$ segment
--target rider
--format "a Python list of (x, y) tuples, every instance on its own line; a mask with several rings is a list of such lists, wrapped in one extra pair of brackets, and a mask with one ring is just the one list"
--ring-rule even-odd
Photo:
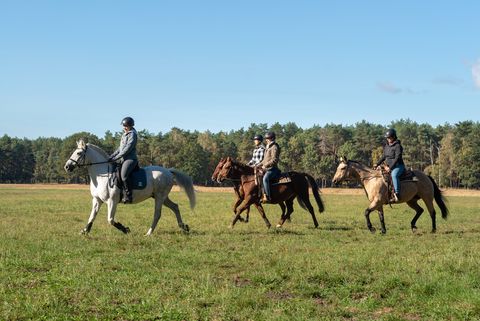
[(387, 165), (385, 169), (387, 173), (391, 173), (394, 189), (394, 198), (390, 201), (398, 202), (400, 194), (400, 183), (399, 178), (404, 171), (405, 171), (405, 167), (402, 156), (403, 150), (400, 140), (398, 140), (397, 135), (395, 129), (392, 128), (387, 130), (385, 137), (387, 141), (383, 148), (383, 157), (377, 162), (376, 167), (378, 168), (381, 163), (385, 161)]
[(262, 169), (266, 171), (263, 178), (263, 182), (265, 193), (263, 197), (262, 202), (266, 203), (271, 201), (270, 180), (279, 177), (281, 173), (278, 167), (279, 158), (280, 154), (280, 149), (279, 145), (275, 142), (276, 136), (274, 132), (268, 132), (265, 136), (266, 141), (267, 145), (266, 147), (264, 159), (258, 164)]
[(121, 142), (119, 148), (110, 155), (109, 161), (114, 162), (121, 161), (121, 179), (123, 183), (124, 190), (123, 203), (132, 203), (132, 192), (130, 187), (127, 181), (129, 174), (134, 170), (138, 163), (138, 160), (136, 152), (137, 136), (137, 132), (133, 126), (135, 125), (133, 118), (129, 117), (125, 117), (121, 122), (124, 132), (121, 138)]
[(246, 164), (249, 166), (255, 166), (257, 165), (263, 160), (265, 152), (265, 148), (263, 144), (262, 145), (263, 139), (262, 135), (255, 135), (253, 139), (254, 140), (255, 148), (253, 152), (252, 159)]

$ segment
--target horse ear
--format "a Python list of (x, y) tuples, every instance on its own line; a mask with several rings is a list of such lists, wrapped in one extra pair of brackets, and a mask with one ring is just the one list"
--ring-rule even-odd
[(85, 143), (83, 139), (79, 139), (81, 140), (77, 141), (77, 144), (78, 148), (85, 148)]
[(348, 161), (347, 157), (345, 156), (343, 156), (344, 162), (347, 163)]

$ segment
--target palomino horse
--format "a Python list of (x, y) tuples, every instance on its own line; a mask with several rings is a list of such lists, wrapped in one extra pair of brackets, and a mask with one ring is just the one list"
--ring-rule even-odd
[[(244, 192), (241, 184), (240, 183), (240, 177), (230, 178), (231, 182), (232, 181), (236, 199), (233, 205), (233, 212), (236, 213), (236, 210), (241, 203), (243, 202), (244, 198)], [(226, 161), (226, 158), (221, 158), (214, 171), (211, 177), (212, 181), (216, 181), (220, 183), (218, 180), (218, 175), (222, 169)], [(247, 223), (249, 220), (250, 206), (246, 210), (246, 217), (244, 220), (240, 215), (239, 221)], [(282, 216), (285, 214), (286, 206), (284, 202), (278, 203), (282, 211)]]
[[(93, 204), (90, 216), (87, 224), (82, 231), (83, 234), (88, 234), (92, 227), (93, 223), (100, 208), (103, 203), (107, 203), (108, 211), (108, 222), (115, 227), (124, 233), (128, 233), (130, 230), (114, 219), (117, 205), (120, 201), (120, 188), (115, 185), (108, 182), (113, 174), (109, 171), (108, 157), (107, 153), (100, 148), (92, 144), (86, 144), (82, 139), (77, 144), (77, 148), (72, 154), (65, 164), (65, 170), (70, 173), (76, 167), (83, 166), (87, 166), (90, 179), (90, 190), (93, 200)], [(161, 216), (162, 204), (170, 209), (175, 213), (179, 227), (184, 231), (188, 232), (189, 228), (187, 224), (183, 223), (180, 213), (178, 205), (169, 199), (168, 195), (170, 192), (175, 181), (184, 189), (189, 199), (191, 210), (195, 205), (195, 195), (192, 181), (190, 177), (175, 169), (168, 169), (158, 166), (151, 166), (143, 168), (146, 174), (146, 186), (142, 189), (133, 189), (133, 203), (139, 203), (151, 197), (155, 198), (155, 207), (153, 221), (146, 235), (152, 234)]]
[[(364, 188), (370, 203), (365, 212), (367, 227), (371, 232), (375, 232), (375, 228), (372, 226), (369, 215), (373, 211), (378, 210), (381, 226), (381, 232), (386, 234), (383, 209), (383, 205), (389, 204), (388, 190), (388, 186), (381, 172), (382, 171), (372, 169), (358, 162), (341, 158), (332, 183), (338, 183), (347, 179), (354, 179), (360, 182)], [(441, 211), (443, 220), (448, 217), (448, 211), (441, 192), (433, 178), (420, 171), (415, 170), (414, 173), (419, 181), (401, 181), (401, 191), (398, 203), (406, 202), (408, 206), (415, 210), (416, 214), (411, 222), (411, 228), (414, 233), (417, 230), (416, 223), (424, 210), (417, 202), (422, 198), (430, 214), (432, 222), (432, 233), (436, 232), (436, 214), (433, 202), (434, 198)]]
[[(319, 226), (312, 206), (309, 199), (309, 184), (312, 189), (315, 198), (320, 212), (324, 212), (324, 207), (318, 191), (318, 187), (313, 177), (304, 173), (288, 172), (292, 182), (272, 186), (272, 199), (271, 203), (274, 204), (285, 202), (287, 209), (286, 213), (281, 218), (277, 226), (281, 227), (290, 216), (293, 211), (293, 201), (296, 196), (300, 205), (308, 210), (312, 217), (315, 227)], [(265, 222), (268, 229), (271, 225), (265, 214), (258, 191), (259, 186), (256, 183), (254, 168), (235, 161), (228, 156), (217, 178), (220, 182), (226, 179), (240, 178), (240, 184), (245, 196), (241, 206), (237, 208), (233, 219), (230, 226), (233, 228), (241, 213), (252, 205), (256, 206)]]

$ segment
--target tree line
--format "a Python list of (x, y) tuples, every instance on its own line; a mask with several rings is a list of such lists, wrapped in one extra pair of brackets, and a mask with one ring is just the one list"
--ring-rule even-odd
[[(452, 125), (448, 123), (434, 127), (428, 124), (421, 124), (408, 119), (402, 119), (391, 123), (388, 127), (364, 121), (351, 125), (330, 124), (303, 129), (292, 123), (283, 124), (276, 123), (271, 126), (264, 124), (251, 124), (249, 128), (215, 133), (210, 132), (188, 131), (173, 127), (169, 132), (155, 134), (145, 130), (138, 131), (139, 136), (137, 152), (141, 166), (158, 165), (180, 169), (191, 176), (197, 185), (212, 185), (210, 178), (214, 168), (221, 157), (231, 156), (246, 163), (251, 157), (253, 148), (252, 138), (256, 134), (263, 134), (268, 131), (274, 131), (277, 135), (277, 141), (281, 148), (280, 168), (284, 171), (295, 170), (309, 173), (317, 179), (323, 187), (330, 185), (337, 164), (335, 156), (344, 156), (371, 166), (381, 157), (384, 140), (383, 136), (387, 128), (395, 128), (404, 148), (404, 160), (407, 167), (423, 170), (432, 176), (443, 187), (466, 188), (480, 188), (480, 122), (464, 121)], [(63, 139), (53, 138), (22, 139), (5, 135), (0, 138), (0, 183), (88, 183), (88, 176), (85, 168), (67, 174), (63, 168), (66, 161), (76, 147), (76, 141), (81, 138), (104, 149), (109, 153), (118, 148), (121, 132), (113, 133), (108, 130), (102, 138), (87, 132), (76, 133)]]

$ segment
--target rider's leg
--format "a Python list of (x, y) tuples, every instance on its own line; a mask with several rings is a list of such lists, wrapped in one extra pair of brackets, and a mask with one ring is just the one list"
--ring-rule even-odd
[(121, 178), (123, 183), (124, 191), (124, 195), (123, 202), (126, 203), (131, 203), (132, 201), (132, 192), (130, 186), (128, 182), (128, 178), (130, 174), (136, 166), (138, 162), (137, 160), (132, 160), (128, 159), (130, 160), (126, 160), (122, 163), (121, 174)]
[(391, 172), (393, 185), (394, 187), (395, 197), (397, 198), (397, 202), (398, 201), (400, 194), (400, 178), (399, 180), (400, 175), (404, 172), (405, 168), (404, 165), (398, 165), (394, 167)]

